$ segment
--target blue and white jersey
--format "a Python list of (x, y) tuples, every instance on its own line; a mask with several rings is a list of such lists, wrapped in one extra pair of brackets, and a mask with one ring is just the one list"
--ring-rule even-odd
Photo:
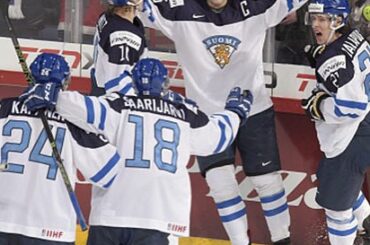
[(316, 122), (316, 129), (321, 148), (327, 157), (335, 157), (344, 151), (354, 136), (360, 123), (369, 112), (370, 84), (370, 45), (365, 39), (357, 30), (353, 30), (331, 43), (317, 59), (316, 75), (318, 83), (318, 87), (326, 90), (332, 96), (322, 101), (320, 108), (326, 121), (320, 122)]
[(197, 101), (198, 105), (207, 113), (211, 113), (222, 110), (229, 91), (236, 86), (250, 90), (254, 97), (254, 103), (251, 110), (251, 115), (261, 112), (272, 106), (272, 103), (269, 92), (265, 87), (262, 54), (265, 37), (267, 29), (276, 25), (288, 14), (302, 6), (307, 1), (301, 0), (229, 0), (225, 8), (219, 13), (213, 12), (208, 6), (205, 0), (174, 0), (170, 1), (158, 0), (147, 0), (144, 5), (144, 13), (138, 13), (145, 26), (152, 27), (159, 30), (170, 39), (174, 41), (178, 57), (184, 72), (187, 97)]
[(123, 80), (112, 88), (110, 81), (121, 75), (125, 71), (130, 71), (139, 59), (147, 56), (147, 45), (145, 40), (143, 23), (136, 16), (133, 23), (126, 19), (114, 14), (104, 13), (100, 17), (97, 23), (96, 31), (94, 41), (94, 57), (95, 79), (98, 88), (104, 88), (107, 92), (116, 91), (120, 91), (126, 84)]
[(183, 236), (189, 236), (189, 227), (191, 200), (191, 188), (189, 176), (186, 166), (191, 155), (209, 155), (223, 151), (232, 143), (237, 133), (240, 120), (236, 113), (229, 111), (222, 111), (209, 117), (192, 105), (180, 103), (174, 103), (157, 97), (123, 96), (117, 93), (113, 93), (104, 97), (88, 97), (75, 92), (64, 91), (59, 94), (57, 106), (57, 112), (64, 116), (73, 123), (86, 130), (104, 135), (125, 157), (124, 168), (117, 177), (113, 185), (107, 191), (94, 188), (92, 194), (92, 207), (90, 217), (90, 225), (97, 225), (119, 227), (132, 227), (152, 229)]
[[(39, 117), (28, 111), (24, 105), (15, 98), (1, 100), (0, 105), (0, 135), (1, 163), (8, 163), (9, 169), (4, 172), (0, 172), (0, 185), (2, 189), (0, 193), (0, 232), (20, 234), (31, 237), (62, 242), (75, 242), (76, 216), (67, 191), (54, 158), (42, 123)], [(90, 183), (107, 189), (112, 183), (116, 175), (122, 168), (122, 163), (116, 148), (109, 144), (107, 140), (100, 136), (93, 134), (89, 134), (77, 127), (65, 121), (61, 116), (54, 112), (48, 112), (47, 117), (56, 143), (73, 188), (77, 179), (77, 168)]]

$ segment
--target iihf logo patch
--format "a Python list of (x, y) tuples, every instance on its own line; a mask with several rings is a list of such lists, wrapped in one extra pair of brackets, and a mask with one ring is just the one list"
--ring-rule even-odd
[(240, 40), (234, 37), (225, 35), (215, 35), (217, 36), (212, 36), (202, 41), (213, 56), (215, 60), (216, 64), (218, 64), (222, 70), (230, 61), (230, 59), (232, 55), (238, 47), (241, 42)]

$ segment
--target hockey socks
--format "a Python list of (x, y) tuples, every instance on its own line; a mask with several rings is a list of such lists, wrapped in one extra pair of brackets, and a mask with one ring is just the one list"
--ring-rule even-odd
[(264, 214), (271, 236), (271, 240), (274, 242), (284, 239), (290, 236), (289, 228), (290, 226), (290, 216), (286, 197), (281, 176), (277, 171), (273, 173), (267, 174), (259, 176), (250, 177), (260, 198), (261, 203)]
[(214, 200), (221, 220), (232, 245), (244, 245), (249, 243), (249, 239), (247, 233), (248, 228), (247, 221), (246, 210), (244, 202), (240, 196), (238, 184), (236, 180), (233, 165), (229, 165), (210, 169), (206, 174), (206, 180), (210, 189), (210, 194)]

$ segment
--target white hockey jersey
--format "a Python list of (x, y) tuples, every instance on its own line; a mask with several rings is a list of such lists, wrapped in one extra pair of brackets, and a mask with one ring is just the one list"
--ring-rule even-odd
[[(44, 129), (41, 120), (36, 116), (28, 111), (25, 106), (16, 99), (5, 99), (0, 102), (0, 135), (1, 163), (8, 163), (9, 169), (5, 172), (0, 172), (0, 184), (1, 188), (0, 195), (0, 232), (19, 234), (31, 237), (62, 242), (71, 242), (75, 241), (76, 216), (67, 191), (60, 174)], [(47, 114), (57, 146), (72, 185), (73, 187), (77, 178), (76, 167), (81, 171), (85, 178), (93, 184), (106, 188), (110, 186), (118, 172), (122, 167), (122, 163), (115, 147), (107, 143), (107, 140), (94, 134), (89, 134), (64, 120), (60, 115), (51, 112)]]
[(332, 97), (324, 99), (320, 106), (325, 121), (319, 121), (315, 123), (317, 133), (321, 149), (325, 154), (329, 158), (337, 156), (345, 150), (354, 136), (361, 122), (369, 112), (370, 86), (370, 45), (365, 39), (356, 29), (339, 38), (327, 47), (317, 60), (316, 76), (319, 88), (325, 89)]
[(145, 25), (159, 30), (175, 43), (178, 58), (182, 66), (185, 78), (186, 95), (197, 102), (200, 107), (207, 113), (212, 113), (221, 110), (231, 88), (238, 86), (251, 91), (254, 97), (254, 103), (251, 110), (251, 115), (258, 113), (272, 106), (272, 102), (265, 86), (262, 55), (264, 41), (267, 29), (276, 25), (290, 12), (294, 11), (303, 5), (306, 0), (229, 0), (222, 12), (216, 13), (209, 8), (205, 0), (175, 0), (171, 1), (157, 0), (145, 1), (144, 12), (139, 15)]
[(131, 71), (132, 68), (140, 58), (146, 57), (147, 53), (147, 46), (144, 35), (144, 28), (142, 22), (136, 16), (133, 23), (126, 19), (122, 18), (114, 14), (103, 13), (98, 19), (94, 41), (94, 60), (95, 74), (96, 86), (99, 88), (104, 88), (106, 92), (119, 91), (127, 84), (125, 83), (115, 83), (118, 81), (112, 82), (111, 80), (116, 78), (125, 71)]
[(75, 124), (88, 131), (102, 133), (125, 157), (125, 166), (116, 179), (114, 184), (107, 192), (94, 188), (92, 195), (92, 207), (90, 217), (90, 225), (98, 225), (118, 227), (130, 227), (159, 230), (163, 232), (184, 236), (189, 235), (189, 229), (191, 198), (191, 188), (190, 181), (186, 166), (191, 155), (208, 155), (220, 152), (230, 145), (236, 136), (240, 120), (236, 113), (229, 111), (224, 111), (209, 117), (195, 107), (187, 104), (174, 103), (157, 97), (147, 97), (125, 96), (115, 93), (100, 98), (84, 96), (76, 92), (63, 91), (58, 96), (57, 111)]

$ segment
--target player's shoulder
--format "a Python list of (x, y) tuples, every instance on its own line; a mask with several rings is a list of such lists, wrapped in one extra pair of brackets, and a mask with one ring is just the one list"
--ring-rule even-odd
[(332, 43), (326, 47), (325, 51), (318, 57), (317, 62), (317, 69), (318, 73), (324, 77), (326, 73), (332, 73), (340, 69), (352, 68), (348, 66), (352, 64), (354, 60), (359, 54), (359, 50), (365, 46), (366, 40), (360, 33), (358, 30), (351, 30), (340, 37)]
[(8, 117), (11, 113), (13, 106), (14, 106), (14, 102), (16, 102), (19, 100), (15, 97), (11, 97), (13, 98), (5, 98), (1, 100), (0, 101), (0, 118), (4, 118)]
[(87, 132), (69, 122), (66, 122), (66, 125), (71, 136), (80, 146), (87, 148), (96, 148), (101, 147), (108, 144), (108, 140), (103, 136), (92, 133)]
[(142, 31), (142, 27), (143, 25), (139, 19), (139, 18), (135, 17), (133, 22), (130, 21), (117, 15), (109, 13), (105, 13), (101, 18), (101, 26), (104, 27), (100, 29), (102, 33), (108, 32), (106, 33), (111, 33), (115, 31), (126, 31), (137, 32)]
[(327, 51), (324, 52), (323, 58), (324, 60), (338, 55), (344, 55), (351, 60), (353, 60), (358, 54), (358, 52), (363, 45), (368, 43), (367, 42), (366, 40), (357, 29), (354, 29), (347, 32), (340, 37), (332, 43), (327, 47)]

